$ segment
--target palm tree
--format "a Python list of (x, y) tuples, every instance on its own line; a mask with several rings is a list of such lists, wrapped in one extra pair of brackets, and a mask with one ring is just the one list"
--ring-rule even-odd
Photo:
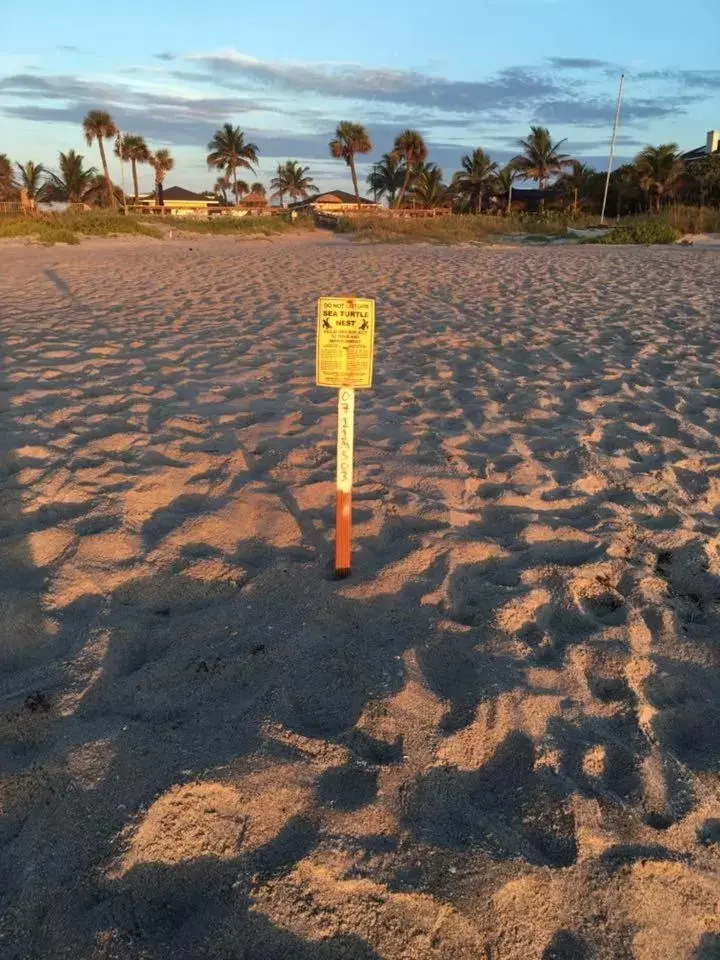
[(510, 214), (511, 210), (513, 188), (515, 181), (519, 178), (520, 174), (516, 167), (510, 162), (496, 172), (493, 182), (497, 192), (507, 196), (506, 214)]
[(468, 201), (472, 213), (480, 213), (482, 209), (482, 202), (485, 189), (492, 181), (498, 169), (498, 164), (492, 161), (482, 148), (476, 148), (471, 155), (465, 155), (461, 161), (462, 170), (458, 171), (453, 178), (453, 184), (458, 195)]
[(251, 184), (250, 193), (259, 196), (266, 197), (266, 189), (264, 185), (260, 182), (255, 182)]
[(249, 192), (249, 186), (247, 182), (243, 180), (237, 180), (235, 185), (236, 197), (238, 199), (240, 199)]
[(392, 154), (397, 163), (404, 162), (405, 176), (396, 203), (396, 208), (401, 206), (412, 176), (415, 169), (426, 160), (428, 151), (422, 135), (417, 130), (407, 129), (395, 139)]
[(634, 164), (640, 184), (647, 192), (650, 206), (653, 191), (656, 198), (656, 208), (659, 212), (663, 196), (672, 194), (679, 184), (684, 172), (684, 163), (678, 151), (677, 143), (668, 143), (656, 147), (648, 146), (643, 149), (634, 160)]
[(233, 127), (231, 123), (225, 123), (222, 128), (216, 131), (214, 137), (207, 145), (208, 153), (206, 160), (209, 169), (225, 170), (232, 179), (236, 206), (239, 202), (238, 197), (237, 168), (253, 170), (252, 164), (258, 163), (258, 148), (254, 143), (245, 143), (244, 134), (238, 127)]
[[(558, 174), (571, 163), (571, 157), (559, 152), (566, 139), (553, 143), (548, 128), (532, 126), (530, 135), (518, 142), (525, 152), (515, 157), (511, 162), (526, 180), (537, 180), (541, 191), (546, 188), (550, 177)], [(540, 210), (544, 210), (544, 198), (540, 199)]]
[(427, 163), (420, 166), (415, 170), (410, 191), (414, 203), (418, 202), (420, 206), (428, 209), (440, 206), (446, 201), (448, 191), (446, 186), (443, 182), (443, 172), (435, 163)]
[(150, 156), (149, 163), (153, 169), (155, 174), (155, 179), (156, 201), (158, 206), (164, 206), (163, 193), (163, 185), (166, 174), (174, 168), (174, 161), (168, 149), (160, 149)]
[(99, 179), (104, 191), (105, 183), (98, 175), (96, 168), (92, 167), (85, 169), (83, 165), (84, 157), (69, 149), (67, 153), (60, 152), (58, 162), (59, 174), (50, 173), (42, 189), (42, 197), (47, 200), (74, 203), (86, 202), (96, 194)]
[(576, 160), (570, 161), (571, 169), (563, 174), (558, 181), (558, 185), (570, 195), (573, 197), (573, 216), (577, 213), (579, 200), (582, 200), (586, 196), (590, 189), (594, 180), (595, 172), (593, 169)]
[(284, 195), (288, 195), (292, 201), (301, 198), (305, 198), (310, 194), (318, 191), (309, 174), (309, 167), (300, 165), (297, 161), (290, 160), (283, 164), (279, 164), (275, 174), (270, 183), (273, 192), (272, 196), (279, 198), (281, 206), (284, 206)]
[(287, 182), (285, 164), (278, 164), (274, 176), (270, 181), (270, 187), (272, 191), (271, 197), (279, 200), (280, 205), (283, 209), (285, 205), (284, 197), (287, 192)]
[(356, 200), (359, 204), (360, 197), (355, 162), (355, 154), (366, 154), (372, 151), (373, 146), (367, 131), (362, 125), (348, 121), (344, 121), (339, 123), (336, 129), (335, 136), (328, 144), (331, 156), (337, 159), (343, 159), (350, 168)]
[(318, 189), (309, 173), (310, 169), (309, 166), (302, 166), (296, 161), (288, 161), (286, 166), (288, 189), (287, 191), (292, 201), (307, 198), (310, 194), (317, 193)]
[(134, 192), (134, 199), (137, 204), (139, 192), (137, 168), (137, 164), (149, 163), (150, 155), (150, 151), (143, 137), (135, 134), (127, 133), (122, 136), (120, 142), (116, 141), (115, 150), (115, 155), (120, 157), (121, 161), (126, 160), (130, 161), (132, 173)]
[(229, 180), (226, 175), (218, 177), (213, 187), (213, 191), (216, 197), (221, 200), (224, 205), (227, 205), (227, 190), (229, 186)]
[(103, 140), (115, 137), (118, 132), (117, 127), (109, 113), (105, 111), (96, 110), (88, 112), (83, 121), (83, 130), (87, 145), (91, 146), (95, 139), (98, 143), (104, 175), (106, 180), (108, 196), (111, 207), (115, 207), (115, 195), (109, 173)]
[(14, 180), (12, 164), (6, 154), (0, 154), (0, 201), (8, 201), (15, 198), (17, 194), (17, 188)]
[(386, 196), (390, 205), (394, 204), (397, 192), (402, 186), (404, 179), (404, 170), (398, 159), (391, 153), (384, 153), (380, 161), (375, 163), (367, 177), (367, 181), (376, 201)]
[(16, 163), (18, 169), (20, 174), (20, 185), (27, 193), (28, 199), (32, 201), (37, 199), (43, 184), (43, 178), (47, 173), (42, 164), (35, 164), (32, 160), (24, 164)]
[[(642, 188), (637, 170), (631, 162), (618, 166), (611, 174), (611, 186), (615, 189), (616, 199), (616, 218), (619, 219), (623, 209), (629, 207), (636, 213), (642, 193)], [(604, 189), (604, 175), (600, 175), (603, 182), (602, 188), (596, 183), (598, 190), (598, 199)]]

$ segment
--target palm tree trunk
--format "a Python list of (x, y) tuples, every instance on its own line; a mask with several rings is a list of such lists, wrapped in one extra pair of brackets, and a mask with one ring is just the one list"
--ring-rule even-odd
[(509, 216), (511, 212), (512, 196), (513, 185), (511, 180), (509, 186), (508, 195), (507, 210), (506, 212)]
[(110, 207), (114, 209), (115, 205), (115, 198), (111, 180), (110, 179), (108, 167), (105, 153), (104, 144), (102, 137), (98, 135), (98, 143), (101, 155), (101, 160), (107, 187), (110, 204)]
[(132, 177), (133, 177), (134, 193), (134, 200), (136, 204), (138, 202), (138, 198), (139, 192), (137, 170), (136, 160), (133, 156), (131, 159)]
[(350, 153), (349, 157), (349, 161), (356, 199), (358, 206), (360, 202), (359, 190), (356, 171), (354, 157), (354, 153)]
[(235, 200), (235, 206), (238, 206), (238, 192), (236, 171), (236, 167), (234, 166), (232, 167), (233, 181), (233, 189)]
[(396, 208), (400, 208), (406, 192), (409, 182), (411, 175), (411, 168), (408, 162), (404, 181), (397, 199)]
[(574, 190), (573, 214), (575, 216), (577, 215), (578, 201), (578, 190), (576, 187)]

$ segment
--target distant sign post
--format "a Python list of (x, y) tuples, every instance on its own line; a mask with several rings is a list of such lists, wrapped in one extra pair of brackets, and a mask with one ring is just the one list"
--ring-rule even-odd
[(351, 568), (351, 528), (355, 389), (372, 387), (375, 316), (374, 300), (344, 297), (318, 299), (316, 363), (316, 381), (318, 385), (338, 388), (338, 423), (337, 446), (335, 573), (339, 578), (349, 576)]

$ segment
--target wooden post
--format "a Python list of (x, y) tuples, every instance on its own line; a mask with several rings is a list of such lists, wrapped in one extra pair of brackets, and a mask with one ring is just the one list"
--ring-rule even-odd
[(341, 387), (338, 393), (337, 469), (336, 476), (336, 533), (335, 556), (335, 575), (339, 578), (349, 577), (351, 570), (351, 535), (354, 425), (354, 414), (355, 392), (353, 388)]

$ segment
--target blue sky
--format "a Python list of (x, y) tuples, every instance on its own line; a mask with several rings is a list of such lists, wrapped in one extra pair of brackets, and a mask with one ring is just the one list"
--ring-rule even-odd
[[(59, 150), (79, 149), (97, 165), (96, 148), (85, 147), (79, 123), (90, 108), (106, 108), (125, 131), (143, 133), (151, 147), (169, 146), (177, 162), (168, 182), (198, 189), (215, 182), (205, 165), (206, 144), (215, 129), (229, 119), (260, 147), (259, 178), (267, 182), (277, 161), (293, 158), (308, 164), (320, 187), (350, 185), (346, 167), (328, 156), (327, 143), (338, 120), (351, 119), (367, 124), (376, 148), (368, 163), (390, 147), (395, 134), (408, 125), (420, 129), (430, 145), (430, 155), (450, 177), (464, 152), (481, 145), (498, 161), (508, 160), (532, 122), (548, 126), (555, 139), (567, 137), (569, 153), (600, 168), (605, 162), (619, 74), (627, 75), (618, 151), (620, 159), (631, 157), (643, 144), (675, 141), (685, 150), (702, 144), (708, 129), (720, 127), (720, 2), (711, 0), (619, 0), (460, 0), (446, 7), (428, 0), (399, 4), (368, 0), (360, 4), (281, 0), (236, 8), (201, 7), (195, 0), (130, 1), (88, 9), (85, 2), (37, 0), (32, 6), (15, 4), (4, 10), (0, 52), (0, 151), (21, 162), (31, 159), (53, 168)], [(146, 167), (140, 181), (148, 189), (152, 179)]]

